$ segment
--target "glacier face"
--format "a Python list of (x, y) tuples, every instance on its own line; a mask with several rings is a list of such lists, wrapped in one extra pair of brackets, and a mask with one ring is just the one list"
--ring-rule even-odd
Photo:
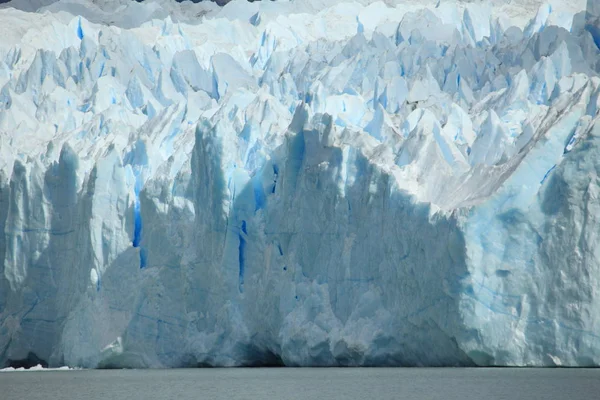
[(203, 3), (183, 6), (164, 1), (139, 4), (62, 0), (31, 14), (9, 8), (0, 10), (0, 242), (0, 366), (30, 357), (53, 366), (110, 367), (168, 367), (206, 365), (596, 365), (600, 365), (600, 186), (600, 63), (598, 10), (593, 0), (584, 5), (488, 2), (362, 2), (308, 1), (246, 3), (236, 0), (221, 8)]

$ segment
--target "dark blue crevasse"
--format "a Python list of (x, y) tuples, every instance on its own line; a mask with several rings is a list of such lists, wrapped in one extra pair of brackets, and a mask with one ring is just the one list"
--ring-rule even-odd
[(591, 24), (587, 24), (586, 26), (586, 30), (590, 33), (596, 46), (600, 49), (600, 26), (596, 26)]
[[(134, 217), (134, 235), (132, 243), (133, 247), (140, 247), (141, 244), (143, 228), (143, 223), (141, 213), (140, 194), (142, 183), (141, 178), (138, 171), (136, 175), (135, 194)], [(146, 268), (147, 263), (147, 256), (146, 249), (140, 248), (140, 269)]]
[(139, 168), (134, 168), (134, 172), (136, 180), (134, 190), (135, 195), (134, 214), (134, 234), (132, 242), (133, 247), (139, 247), (140, 245), (143, 225), (142, 220), (141, 214), (140, 193), (142, 184), (140, 174)]
[(124, 163), (131, 166), (135, 178), (134, 195), (135, 193), (134, 214), (134, 230), (132, 242), (132, 246), (136, 248), (140, 247), (140, 269), (146, 268), (147, 262), (147, 250), (141, 247), (143, 228), (143, 223), (141, 209), (140, 195), (143, 185), (142, 168), (149, 163), (148, 162), (145, 143), (138, 141), (130, 152), (125, 155), (124, 159)]
[(139, 198), (137, 192), (136, 195), (134, 210), (134, 235), (132, 243), (133, 247), (140, 247), (142, 228), (142, 222)]
[(552, 171), (556, 168), (556, 165), (553, 165), (546, 173), (540, 183), (543, 184)]
[(140, 269), (144, 269), (147, 265), (147, 252), (145, 248), (141, 248), (140, 251)]
[(241, 231), (238, 235), (239, 239), (239, 247), (238, 251), (239, 251), (238, 257), (239, 265), (239, 292), (243, 292), (244, 277), (245, 267), (244, 253), (246, 244), (246, 240), (245, 239), (243, 234), (247, 235), (246, 221), (242, 221)]
[(259, 210), (264, 208), (266, 201), (266, 199), (260, 179), (256, 176), (252, 181), (253, 185), (255, 204), (255, 212)]
[(78, 23), (77, 31), (77, 35), (80, 40), (83, 39), (84, 34), (83, 33), (81, 22), (81, 18), (79, 18)]

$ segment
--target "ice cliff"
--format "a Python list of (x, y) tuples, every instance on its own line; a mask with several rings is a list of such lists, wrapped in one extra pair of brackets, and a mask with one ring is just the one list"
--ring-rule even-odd
[(7, 7), (0, 10), (0, 367), (26, 363), (88, 367), (150, 367), (266, 365), (330, 366), (354, 365), (600, 365), (600, 3), (515, 1), (463, 2), (441, 1), (338, 2), (330, 0), (214, 4), (98, 2), (62, 0), (31, 13)]

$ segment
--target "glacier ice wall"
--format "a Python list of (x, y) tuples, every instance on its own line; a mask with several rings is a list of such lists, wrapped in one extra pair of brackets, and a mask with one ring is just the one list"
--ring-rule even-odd
[(145, 367), (268, 365), (562, 365), (600, 365), (600, 185), (600, 59), (597, 3), (566, 5), (562, 0), (531, 9), (532, 2), (361, 2), (308, 1), (246, 3), (236, 0), (219, 9), (211, 5), (176, 5), (165, 1), (139, 4), (55, 2), (32, 14), (11, 8), (0, 9), (0, 271), (0, 364), (35, 358), (52, 366)]

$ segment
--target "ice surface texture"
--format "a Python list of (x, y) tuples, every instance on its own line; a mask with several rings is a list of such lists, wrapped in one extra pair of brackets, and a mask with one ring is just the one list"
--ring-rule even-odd
[[(155, 13), (171, 3), (109, 4), (62, 0), (32, 14), (5, 7), (0, 14), (0, 366), (35, 358), (51, 366), (106, 367), (149, 367), (265, 365), (333, 366), (338, 365), (600, 365), (600, 62), (598, 13), (593, 0), (587, 12), (561, 0), (533, 11), (529, 1), (507, 3), (297, 1), (249, 3), (233, 1), (221, 9), (200, 4), (186, 24)], [(151, 20), (122, 25), (129, 14)], [(174, 2), (172, 15), (185, 15)]]

